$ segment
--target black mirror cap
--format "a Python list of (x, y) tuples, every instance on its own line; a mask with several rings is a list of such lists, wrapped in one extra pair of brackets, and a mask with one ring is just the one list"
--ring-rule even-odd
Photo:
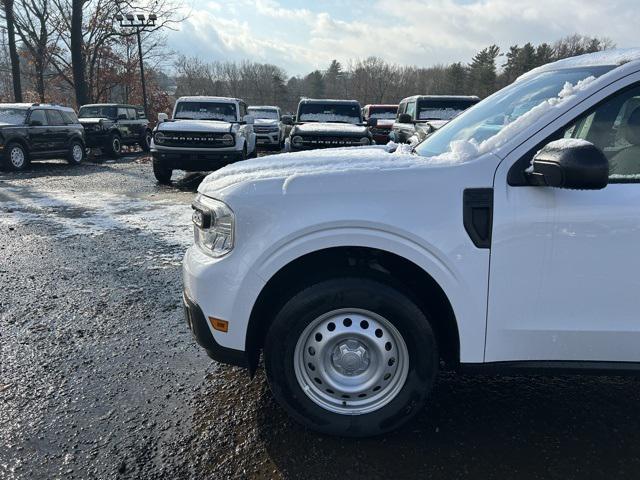
[(285, 115), (281, 117), (281, 120), (284, 125), (293, 125), (293, 119), (291, 116)]
[(527, 173), (530, 182), (534, 185), (571, 189), (594, 190), (602, 189), (608, 184), (609, 168), (608, 160), (602, 151), (590, 142), (577, 139), (561, 139), (548, 144), (535, 155), (531, 166)]
[(398, 123), (412, 123), (413, 121), (412, 116), (406, 113), (403, 113), (398, 116)]
[(378, 119), (376, 118), (369, 118), (367, 121), (367, 125), (370, 127), (376, 127), (378, 124)]

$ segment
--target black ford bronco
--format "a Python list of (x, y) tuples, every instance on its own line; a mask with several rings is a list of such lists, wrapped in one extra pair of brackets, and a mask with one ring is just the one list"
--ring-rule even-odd
[(139, 145), (145, 153), (150, 150), (151, 136), (151, 130), (143, 108), (139, 106), (120, 104), (93, 104), (81, 106), (78, 115), (81, 123), (84, 127), (87, 146), (91, 148), (99, 148), (106, 154), (112, 157), (120, 156), (122, 146)]

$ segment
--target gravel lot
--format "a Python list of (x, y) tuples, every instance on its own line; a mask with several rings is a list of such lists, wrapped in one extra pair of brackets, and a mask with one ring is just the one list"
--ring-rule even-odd
[(189, 207), (197, 179), (182, 180), (174, 187), (157, 187), (146, 158), (130, 156), (114, 162), (90, 163), (74, 168), (62, 162), (36, 163), (28, 173), (0, 173), (0, 479), (81, 478), (308, 478), (337, 479), (374, 478), (503, 478), (637, 478), (640, 470), (639, 385), (637, 378), (593, 377), (469, 377), (447, 374), (439, 377), (429, 408), (402, 431), (383, 437), (358, 441), (319, 436), (291, 423), (270, 396), (262, 371), (251, 381), (245, 371), (214, 363), (194, 345), (181, 314), (180, 258), (191, 239)]

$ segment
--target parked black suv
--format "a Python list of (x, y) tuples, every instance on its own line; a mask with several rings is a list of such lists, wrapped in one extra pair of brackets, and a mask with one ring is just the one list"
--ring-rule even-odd
[(294, 151), (325, 148), (369, 145), (373, 143), (372, 135), (363, 123), (360, 104), (354, 100), (302, 99), (299, 104), (296, 119), (296, 124), (291, 130), (288, 138), (285, 143), (285, 151)]
[(119, 157), (122, 145), (138, 145), (145, 151), (149, 151), (151, 142), (151, 130), (143, 108), (139, 106), (120, 104), (90, 104), (81, 107), (78, 114), (81, 123), (84, 127), (87, 146), (91, 148), (100, 148), (103, 152), (112, 157)]
[(31, 160), (58, 158), (64, 157), (71, 164), (80, 164), (85, 158), (84, 130), (74, 111), (70, 108), (55, 105), (22, 103), (20, 104), (0, 104), (0, 149), (3, 166), (11, 170), (23, 170), (28, 167)]

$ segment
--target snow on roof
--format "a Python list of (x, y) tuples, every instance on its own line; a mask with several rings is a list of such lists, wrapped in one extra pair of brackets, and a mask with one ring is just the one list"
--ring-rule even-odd
[(271, 106), (266, 105), (262, 106), (249, 106), (248, 109), (250, 110), (254, 109), (267, 110), (279, 110), (279, 107), (275, 106)]
[(320, 99), (306, 98), (302, 98), (299, 103), (354, 103), (358, 104), (360, 103), (356, 100), (336, 99)]
[(480, 100), (479, 96), (471, 95), (412, 95), (414, 96), (406, 97), (400, 101), (403, 102), (413, 100), (429, 99), (432, 100), (471, 100), (469, 101), (476, 100)]
[(227, 97), (207, 96), (182, 96), (177, 99), (177, 102), (184, 101), (214, 102), (229, 103), (234, 103), (242, 101), (236, 98)]
[(640, 48), (628, 48), (624, 49), (614, 49), (591, 53), (567, 58), (543, 65), (532, 70), (520, 76), (517, 81), (543, 72), (557, 70), (584, 67), (609, 66), (619, 66), (623, 64), (640, 60)]
[(0, 108), (4, 108), (27, 109), (34, 107), (53, 108), (59, 109), (67, 111), (75, 111), (70, 107), (60, 105), (43, 103), (42, 104), (36, 103), (0, 103)]

